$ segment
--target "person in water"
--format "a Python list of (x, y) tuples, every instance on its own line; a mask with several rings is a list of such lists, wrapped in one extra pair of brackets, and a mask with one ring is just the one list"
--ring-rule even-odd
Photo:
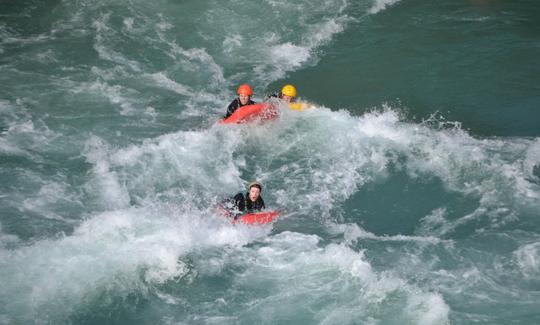
[(255, 102), (251, 100), (251, 96), (253, 95), (253, 91), (250, 85), (246, 84), (243, 84), (238, 87), (237, 92), (238, 97), (233, 100), (228, 106), (226, 114), (223, 118), (228, 118), (239, 108), (243, 106), (255, 104)]
[(267, 96), (270, 97), (279, 98), (288, 103), (293, 103), (295, 100), (297, 95), (297, 91), (295, 87), (290, 84), (288, 84), (284, 86), (279, 94), (274, 94)]
[(265, 204), (263, 199), (261, 195), (262, 189), (261, 183), (255, 181), (249, 184), (248, 188), (248, 192), (244, 194), (240, 192), (233, 197), (226, 200), (226, 204), (225, 208), (230, 212), (232, 216), (236, 217), (242, 214), (247, 213), (257, 212), (265, 209)]

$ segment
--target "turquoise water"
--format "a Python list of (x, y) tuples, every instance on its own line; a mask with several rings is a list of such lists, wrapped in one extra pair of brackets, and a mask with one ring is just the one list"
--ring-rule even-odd
[[(0, 276), (0, 324), (540, 324), (540, 100), (540, 7), (535, 1), (352, 1), (344, 0), (280, 1), (6, 1), (0, 5)], [(253, 85), (257, 102), (289, 81), (297, 86), (301, 97), (315, 106), (300, 113), (281, 107), (280, 118), (267, 124), (217, 125), (238, 84), (246, 82)], [(283, 213), (273, 225), (254, 227), (231, 224), (212, 209), (214, 203), (241, 190), (254, 178), (263, 182), (266, 205)]]

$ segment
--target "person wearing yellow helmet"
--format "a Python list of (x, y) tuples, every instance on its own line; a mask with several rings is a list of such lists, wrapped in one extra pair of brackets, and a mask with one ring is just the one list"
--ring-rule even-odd
[(250, 213), (256, 211), (260, 211), (265, 208), (265, 204), (263, 199), (261, 195), (262, 189), (261, 183), (254, 181), (248, 185), (248, 190), (245, 194), (241, 192), (237, 193), (233, 198), (227, 199), (223, 202), (223, 206), (229, 213), (235, 217), (235, 218), (244, 213)]
[(268, 97), (280, 98), (281, 99), (288, 103), (292, 103), (296, 100), (297, 92), (296, 88), (292, 85), (291, 84), (287, 84), (282, 88), (280, 93), (269, 95)]
[(292, 85), (288, 84), (284, 86), (281, 91), (281, 99), (282, 99), (289, 103), (294, 101), (297, 95), (297, 91), (295, 87)]
[(226, 114), (223, 118), (227, 118), (230, 116), (239, 108), (243, 106), (255, 104), (256, 103), (250, 99), (253, 94), (253, 90), (249, 84), (243, 84), (238, 87), (237, 92), (238, 97), (233, 100), (228, 106)]

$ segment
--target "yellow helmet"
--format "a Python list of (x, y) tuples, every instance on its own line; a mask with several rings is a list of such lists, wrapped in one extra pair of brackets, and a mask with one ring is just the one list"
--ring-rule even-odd
[(297, 91), (295, 87), (292, 85), (288, 84), (284, 86), (281, 91), (282, 95), (285, 95), (291, 97), (296, 97), (297, 93)]

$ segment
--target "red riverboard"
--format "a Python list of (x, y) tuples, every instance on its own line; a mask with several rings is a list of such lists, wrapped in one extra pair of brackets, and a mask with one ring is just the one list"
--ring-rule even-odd
[(221, 124), (236, 124), (248, 122), (257, 119), (265, 120), (277, 118), (278, 112), (277, 108), (273, 105), (268, 103), (257, 103), (255, 104), (243, 106), (239, 108), (230, 116), (220, 121)]
[(262, 212), (252, 213), (243, 215), (238, 217), (234, 222), (240, 222), (242, 223), (251, 225), (256, 224), (266, 224), (271, 222), (275, 220), (279, 216), (279, 212), (277, 211), (264, 211)]

